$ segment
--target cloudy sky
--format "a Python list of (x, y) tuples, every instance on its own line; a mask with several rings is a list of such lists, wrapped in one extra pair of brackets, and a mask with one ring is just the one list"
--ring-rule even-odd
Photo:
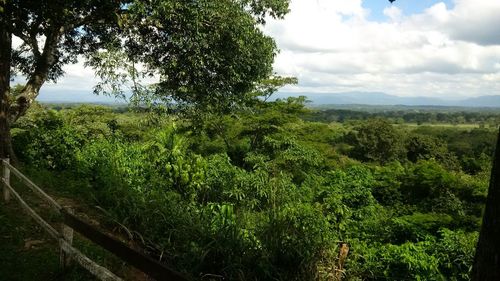
[[(282, 89), (283, 93), (328, 93), (357, 91), (380, 92), (402, 96), (428, 96), (450, 98), (500, 94), (500, 0), (397, 0), (392, 5), (386, 0), (292, 0), (290, 13), (282, 20), (269, 20), (264, 28), (265, 32), (275, 38), (281, 51), (275, 60), (275, 70), (277, 74), (297, 77), (300, 84)], [(68, 89), (81, 91), (82, 96), (91, 91), (94, 82), (92, 69), (83, 69), (81, 65), (67, 66), (67, 76), (56, 84), (46, 85), (40, 98), (45, 99)]]

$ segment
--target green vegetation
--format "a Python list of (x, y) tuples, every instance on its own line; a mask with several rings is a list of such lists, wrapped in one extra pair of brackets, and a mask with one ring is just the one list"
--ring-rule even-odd
[(71, 196), (105, 211), (109, 219), (123, 225), (155, 256), (196, 279), (223, 277), (228, 280), (334, 280), (340, 241), (349, 243), (350, 251), (345, 264), (344, 277), (349, 280), (468, 280), (488, 185), (490, 167), (496, 131), (488, 128), (465, 129), (460, 127), (438, 128), (430, 126), (409, 127), (392, 124), (390, 119), (380, 118), (331, 123), (306, 121), (315, 114), (304, 107), (304, 99), (291, 99), (260, 103), (249, 109), (225, 115), (207, 114), (193, 118), (176, 114), (158, 116), (147, 111), (132, 111), (87, 105), (55, 110), (37, 106), (18, 122), (13, 131), (14, 148), (24, 170), (36, 181), (53, 193)]
[(382, 106), (346, 105), (332, 108), (328, 107), (324, 108), (320, 107), (316, 109), (314, 113), (307, 117), (307, 120), (325, 122), (345, 122), (351, 120), (365, 120), (378, 117), (386, 119), (392, 123), (399, 124), (406, 126), (417, 126), (422, 125), (442, 127), (451, 127), (474, 128), (495, 127), (500, 121), (500, 111), (496, 108), (473, 108), (451, 107), (434, 107), (412, 106)]

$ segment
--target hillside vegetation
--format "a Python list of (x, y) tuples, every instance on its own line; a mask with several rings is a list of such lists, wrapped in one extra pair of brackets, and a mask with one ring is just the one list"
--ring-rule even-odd
[(85, 105), (56, 111), (38, 105), (21, 118), (12, 131), (15, 152), (26, 174), (52, 192), (63, 193), (104, 211), (110, 219), (120, 223), (156, 257), (195, 279), (208, 280), (336, 280), (339, 268), (339, 244), (348, 242), (349, 252), (341, 273), (345, 280), (468, 280), (488, 185), (490, 164), (497, 132), (485, 125), (480, 128), (460, 127), (405, 126), (403, 122), (374, 115), (366, 118), (329, 119), (326, 112), (314, 113), (304, 108), (304, 99), (289, 99), (259, 104), (251, 110), (225, 115), (202, 114), (195, 117), (172, 114), (162, 116), (138, 110), (118, 111), (109, 107)]

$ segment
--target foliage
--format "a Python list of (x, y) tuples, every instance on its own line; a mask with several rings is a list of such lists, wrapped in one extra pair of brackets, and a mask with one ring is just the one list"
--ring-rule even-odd
[(405, 279), (416, 280), (446, 280), (439, 271), (439, 259), (431, 254), (429, 250), (432, 246), (432, 241), (424, 241), (416, 243), (407, 243), (400, 245), (394, 245), (390, 244), (386, 245), (375, 244), (370, 246), (362, 242), (355, 244), (356, 246), (353, 260), (354, 264), (349, 267), (355, 272), (348, 272), (348, 276), (353, 277), (358, 276), (364, 279), (379, 280), (401, 280)]
[(438, 161), (450, 169), (458, 169), (459, 165), (457, 157), (450, 153), (448, 151), (446, 143), (442, 140), (433, 136), (425, 135), (414, 134), (407, 142), (406, 151), (407, 149), (407, 157), (409, 161), (416, 162), (419, 160), (425, 160), (434, 159)]
[[(18, 98), (16, 106), (21, 107), (23, 102), (29, 106), (37, 95), (41, 86), (48, 80), (55, 80), (64, 74), (62, 67), (69, 63), (73, 63), (83, 56), (87, 64), (95, 68), (102, 81), (96, 87), (96, 92), (109, 92), (123, 96), (125, 85), (132, 91), (134, 100), (157, 102), (158, 100), (200, 104), (206, 107), (221, 105), (219, 110), (245, 100), (247, 93), (254, 88), (254, 83), (269, 78), (276, 49), (273, 39), (263, 34), (258, 25), (264, 23), (265, 17), (281, 18), (288, 12), (289, 0), (227, 0), (221, 1), (207, 0), (192, 2), (169, 0), (142, 1), (130, 0), (100, 1), (91, 0), (81, 1), (30, 1), (2, 1), (2, 26), (22, 40), (21, 46), (6, 45), (2, 47), (13, 51), (12, 61), (6, 62), (8, 66), (29, 78), (21, 93), (23, 100)], [(141, 84), (142, 77), (157, 75), (161, 78), (152, 88)], [(120, 86), (128, 78), (133, 81)], [(152, 91), (155, 97), (147, 97)], [(39, 37), (46, 38), (40, 43)], [(25, 108), (18, 113), (25, 113)]]
[[(268, 77), (271, 73), (271, 67), (276, 50), (273, 39), (263, 34), (256, 24), (255, 18), (237, 1), (221, 1), (207, 0), (192, 2), (156, 0), (151, 2), (135, 1), (127, 7), (130, 12), (122, 23), (125, 30), (125, 42), (119, 50), (125, 53), (121, 56), (133, 62), (141, 62), (145, 67), (145, 72), (140, 74), (131, 87), (135, 94), (139, 96), (148, 93), (153, 95), (149, 99), (169, 102), (173, 99), (179, 103), (202, 106), (205, 111), (217, 110), (217, 112), (229, 109), (235, 104), (240, 104), (249, 98), (245, 95), (253, 88), (254, 83)], [(145, 91), (139, 86), (141, 75), (153, 75), (160, 74), (160, 81)], [(104, 82), (101, 88), (109, 81), (113, 85), (118, 84), (113, 77), (117, 73), (116, 69), (120, 69), (119, 65), (115, 65), (108, 71), (101, 71), (100, 75)], [(287, 7), (287, 1), (275, 1), (269, 5), (262, 1), (254, 1), (263, 7), (258, 10), (266, 14), (262, 8), (275, 7), (274, 3), (281, 4), (279, 14), (283, 14), (283, 7)], [(108, 60), (99, 58), (89, 61), (95, 67), (107, 67)]]
[(75, 162), (75, 156), (74, 152), (80, 148), (85, 137), (72, 127), (64, 123), (62, 116), (59, 112), (38, 110), (40, 111), (33, 112), (22, 120), (13, 134), (16, 152), (20, 160), (28, 162), (44, 168), (53, 169), (62, 169), (74, 166)]
[(271, 258), (270, 263), (275, 266), (273, 276), (283, 280), (312, 280), (315, 273), (315, 266), (323, 250), (329, 247), (328, 231), (329, 225), (327, 221), (321, 214), (320, 210), (308, 204), (298, 204), (294, 206), (287, 206), (275, 213), (271, 213), (271, 217), (268, 224), (263, 230), (262, 242), (269, 252)]
[[(482, 168), (474, 172), (449, 164), (456, 153), (445, 146), (464, 136), (455, 132), (445, 135), (428, 134), (422, 129), (407, 134), (384, 120), (339, 124), (326, 124), (303, 121), (300, 117), (309, 115), (301, 98), (259, 103), (252, 109), (226, 115), (206, 114), (202, 123), (192, 124), (193, 119), (186, 120), (174, 115), (167, 118), (153, 118), (154, 122), (146, 122), (149, 113), (119, 113), (104, 107), (83, 106), (55, 111), (40, 107), (21, 119), (15, 130), (15, 147), (29, 148), (19, 150), (20, 158), (35, 177), (67, 194), (74, 194), (105, 211), (110, 219), (129, 229), (129, 233), (148, 248), (151, 254), (161, 256), (171, 266), (201, 280), (218, 276), (231, 280), (331, 280), (338, 267), (338, 241), (350, 243), (350, 251), (344, 267), (348, 280), (468, 280), (481, 214), (485, 201), (489, 176)], [(348, 158), (354, 152), (363, 151), (364, 162)], [(488, 136), (482, 131), (473, 131), (467, 140)], [(347, 152), (336, 149), (346, 140), (351, 141)], [(61, 176), (74, 178), (65, 185), (57, 184)], [(385, 145), (397, 145), (397, 149)]]
[[(400, 112), (373, 113), (346, 111), (311, 112), (305, 107), (306, 97), (269, 101), (270, 96), (284, 84), (297, 83), (295, 78), (272, 76), (272, 63), (277, 50), (274, 40), (263, 33), (261, 27), (268, 15), (280, 19), (288, 12), (289, 0), (212, 0), (38, 1), (0, 1), (0, 32), (17, 36), (23, 42), (15, 49), (9, 39), (0, 41), (4, 63), (1, 80), (9, 81), (9, 67), (27, 77), (27, 85), (15, 88), (10, 97), (8, 83), (0, 89), (2, 100), (12, 99), (13, 105), (2, 107), (4, 135), (9, 136), (8, 126), (25, 113), (46, 81), (55, 80), (63, 75), (63, 66), (83, 57), (101, 79), (94, 91), (124, 97), (128, 91), (137, 107), (145, 106), (170, 115), (156, 116), (151, 109), (121, 115), (105, 107), (85, 106), (57, 111), (36, 106), (13, 126), (14, 146), (23, 164), (37, 175), (55, 175), (46, 181), (67, 194), (78, 188), (82, 199), (96, 206), (124, 228), (152, 254), (177, 269), (202, 280), (216, 276), (230, 280), (303, 280), (332, 279), (318, 271), (337, 272), (343, 266), (349, 279), (400, 280), (462, 280), (468, 278), (479, 221), (486, 197), (488, 164), (494, 149), (495, 133), (483, 125), (497, 121), (495, 114)], [(351, 252), (345, 264), (334, 258), (338, 240), (351, 244)], [(469, 122), (482, 122), (482, 128), (464, 130), (453, 126)], [(454, 123), (447, 130), (419, 124), (427, 123)], [(72, 187), (56, 184), (63, 173)], [(340, 124), (312, 123), (307, 120), (345, 122)], [(148, 77), (158, 79), (154, 84), (144, 84)], [(406, 126), (404, 122), (416, 122), (417, 128)]]
[(478, 232), (466, 233), (463, 231), (452, 231), (448, 229), (442, 229), (440, 232), (440, 239), (437, 245), (434, 249), (434, 254), (440, 261), (440, 271), (448, 277), (448, 280), (470, 280), (470, 274), (474, 257), (476, 241), (478, 240)]
[(389, 161), (401, 159), (404, 153), (403, 138), (403, 134), (396, 129), (388, 121), (381, 119), (371, 119), (354, 128), (354, 130), (348, 137), (348, 141), (353, 147), (351, 154), (354, 158), (366, 161), (375, 161), (384, 163)]

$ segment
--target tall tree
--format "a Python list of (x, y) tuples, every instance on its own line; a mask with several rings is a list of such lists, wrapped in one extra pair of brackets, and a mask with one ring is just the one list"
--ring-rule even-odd
[(11, 46), (12, 44), (12, 35), (8, 28), (9, 22), (7, 18), (3, 17), (3, 14), (9, 12), (4, 10), (5, 1), (1, 0), (0, 3), (0, 12), (2, 16), (0, 19), (0, 156), (4, 157), (12, 153), (10, 129), (8, 118), (9, 106), (10, 102), (8, 96), (10, 81), (11, 66), (10, 64), (12, 52)]
[[(179, 0), (0, 0), (0, 157), (6, 157), (12, 154), (9, 126), (23, 115), (36, 98), (43, 84), (48, 81), (55, 81), (63, 75), (63, 66), (83, 58), (88, 65), (96, 69), (96, 73), (102, 80), (95, 88), (96, 92), (123, 94), (128, 86), (134, 100), (142, 102), (172, 102), (205, 107), (209, 110), (226, 110), (246, 100), (255, 84), (271, 74), (276, 47), (272, 38), (265, 36), (259, 28), (267, 16), (282, 17), (288, 10), (288, 0), (201, 0), (197, 1)], [(10, 79), (15, 72), (26, 77), (27, 82), (17, 96), (10, 94)], [(151, 86), (146, 86), (138, 82), (145, 77), (154, 77), (157, 81)], [(13, 46), (13, 36), (23, 41), (19, 46)]]
[(403, 134), (385, 119), (376, 118), (374, 119), (369, 119), (360, 125), (355, 127), (353, 132), (351, 132), (347, 137), (347, 141), (354, 146), (350, 153), (354, 158), (365, 161), (375, 161), (384, 163), (395, 160), (401, 159), (405, 153)]

